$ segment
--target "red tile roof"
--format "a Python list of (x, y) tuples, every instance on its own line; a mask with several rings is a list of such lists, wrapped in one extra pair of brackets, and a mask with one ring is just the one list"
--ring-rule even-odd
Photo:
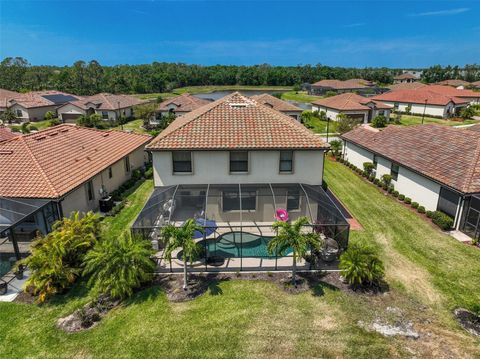
[(0, 108), (4, 108), (8, 107), (8, 101), (13, 98), (20, 95), (19, 93), (12, 91), (0, 88)]
[(138, 105), (148, 102), (144, 100), (141, 100), (134, 96), (122, 94), (118, 95), (106, 93), (100, 93), (90, 96), (86, 97), (78, 101), (73, 101), (68, 103), (85, 110), (86, 110), (93, 105), (95, 109), (102, 110), (115, 110), (132, 107)]
[(370, 107), (366, 104), (374, 102), (375, 108), (380, 109), (390, 109), (393, 107), (380, 101), (375, 101), (371, 98), (367, 98), (353, 93), (345, 93), (338, 95), (317, 100), (311, 103), (312, 104), (338, 110), (348, 111), (363, 110), (361, 111), (370, 110)]
[(410, 73), (405, 73), (398, 75), (393, 78), (396, 80), (413, 79), (417, 79), (417, 77)]
[(470, 83), (466, 81), (457, 79), (449, 79), (451, 80), (446, 80), (438, 82), (437, 81), (437, 85), (444, 85), (456, 87), (461, 86), (466, 86), (470, 85)]
[(302, 109), (288, 102), (266, 93), (263, 94), (251, 96), (251, 98), (260, 103), (281, 112), (302, 112)]
[(475, 124), (475, 125), (467, 127), (465, 128), (472, 131), (475, 131), (480, 132), (480, 124)]
[(468, 89), (457, 89), (449, 86), (435, 85), (429, 85), (429, 86), (425, 88), (431, 91), (441, 94), (449, 96), (454, 96), (460, 98), (466, 98), (464, 99), (475, 98), (480, 99), (480, 92), (476, 92)]
[(177, 119), (154, 139), (146, 148), (153, 150), (208, 150), (241, 149), (322, 149), (328, 148), (328, 144), (321, 139), (291, 117), (259, 103), (253, 99), (244, 96), (236, 92), (193, 111)]
[(138, 148), (143, 146), (151, 140), (151, 136), (129, 133), (115, 130), (103, 131), (65, 124), (46, 129), (33, 134), (20, 136), (0, 143), (0, 196), (11, 197), (38, 198), (59, 198), (83, 183)]
[(417, 81), (414, 82), (407, 82), (395, 84), (387, 86), (391, 91), (400, 90), (406, 90), (417, 89), (422, 87), (429, 86), (427, 85)]
[[(469, 102), (462, 98), (442, 93), (436, 89), (432, 89), (432, 86), (425, 86), (417, 89), (405, 90), (398, 90), (392, 91), (379, 95), (373, 97), (374, 100), (389, 102), (423, 104), (426, 102), (431, 105), (446, 105), (451, 102), (455, 104), (464, 104)], [(465, 90), (456, 90), (456, 89), (444, 86), (436, 86), (439, 87), (460, 91), (467, 91)]]
[(351, 79), (346, 81), (336, 80), (323, 80), (313, 83), (311, 87), (321, 87), (330, 88), (334, 90), (363, 89), (371, 86), (374, 84), (370, 81), (361, 79)]
[(194, 96), (187, 93), (166, 100), (160, 103), (157, 108), (157, 111), (170, 111), (171, 105), (175, 105), (174, 112), (179, 113), (186, 113), (196, 109), (200, 107), (210, 103), (211, 101)]
[(464, 193), (480, 193), (480, 132), (433, 124), (403, 127), (399, 126), (388, 126), (384, 131), (373, 131), (360, 127), (342, 135), (341, 138), (365, 148), (403, 166), (450, 187)]
[(470, 85), (476, 88), (480, 88), (480, 81), (474, 81), (476, 82), (472, 82)]
[(7, 127), (0, 125), (0, 142), (4, 141), (20, 136), (20, 134), (13, 132)]
[(9, 101), (9, 106), (16, 104), (18, 104), (25, 108), (31, 108), (51, 106), (58, 106), (59, 104), (52, 101), (44, 96), (57, 95), (62, 95), (80, 99), (83, 97), (59, 91), (53, 90), (46, 90), (44, 91), (34, 91), (22, 94), (12, 97)]

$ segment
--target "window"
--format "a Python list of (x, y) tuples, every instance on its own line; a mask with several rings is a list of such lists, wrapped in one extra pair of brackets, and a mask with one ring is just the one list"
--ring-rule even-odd
[(379, 115), (384, 116), (385, 115), (385, 111), (384, 110), (380, 110), (378, 113)]
[(107, 119), (109, 118), (108, 113), (107, 111), (102, 111), (102, 119)]
[(126, 173), (129, 173), (131, 169), (129, 158), (129, 156), (126, 156), (124, 159), (125, 169)]
[(92, 181), (88, 181), (86, 184), (87, 197), (88, 201), (90, 201), (94, 200), (94, 194), (93, 185)]
[(399, 108), (399, 103), (394, 103), (394, 110), (398, 110)]
[(23, 115), (22, 110), (18, 109), (16, 111), (16, 117), (22, 117)]
[(279, 171), (282, 173), (289, 173), (293, 172), (293, 151), (280, 151), (280, 158)]
[(224, 212), (231, 211), (240, 211), (238, 210), (247, 211), (256, 211), (256, 191), (250, 191), (242, 192), (241, 197), (241, 206), (240, 204), (239, 193), (236, 191), (224, 191), (222, 194), (222, 207)]
[(300, 192), (297, 190), (293, 190), (295, 191), (288, 191), (287, 194), (287, 211), (299, 210), (300, 208)]
[(191, 173), (192, 171), (192, 167), (191, 152), (187, 151), (174, 151), (173, 153), (172, 151), (173, 171), (175, 173)]
[(230, 152), (230, 172), (248, 172), (248, 152), (246, 151), (233, 151), (235, 152)]
[(113, 172), (112, 167), (109, 167), (108, 171), (108, 175), (110, 179), (113, 177)]
[(392, 163), (391, 166), (391, 173), (392, 179), (396, 181), (398, 180), (399, 166), (396, 164)]

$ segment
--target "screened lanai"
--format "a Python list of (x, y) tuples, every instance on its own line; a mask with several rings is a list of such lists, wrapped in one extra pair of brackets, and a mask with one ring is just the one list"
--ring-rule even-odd
[(163, 256), (164, 244), (160, 229), (168, 223), (180, 226), (188, 219), (192, 218), (204, 228), (203, 232), (195, 233), (194, 237), (203, 249), (203, 253), (192, 268), (199, 271), (220, 270), (274, 270), (292, 266), (292, 253), (288, 250), (284, 253), (270, 253), (267, 249), (267, 244), (275, 234), (272, 226), (280, 210), (288, 214), (288, 220), (293, 221), (305, 215), (310, 222), (303, 230), (318, 232), (322, 243), (322, 249), (319, 253), (311, 251), (309, 260), (299, 265), (305, 269), (322, 269), (335, 267), (338, 257), (347, 246), (349, 231), (349, 224), (340, 211), (320, 186), (315, 186), (297, 183), (293, 184), (266, 184), (229, 184), (179, 185), (156, 188), (132, 226), (132, 234), (151, 240), (155, 248), (158, 249), (157, 258), (160, 270), (176, 271), (182, 269), (181, 252), (177, 253), (175, 260), (170, 263), (165, 262)]
[(50, 233), (52, 224), (59, 218), (57, 208), (55, 204), (48, 200), (36, 199), (10, 198), (0, 197), (0, 277), (10, 270), (11, 266), (19, 259), (27, 255), (30, 250), (30, 244), (38, 232), (45, 234)]

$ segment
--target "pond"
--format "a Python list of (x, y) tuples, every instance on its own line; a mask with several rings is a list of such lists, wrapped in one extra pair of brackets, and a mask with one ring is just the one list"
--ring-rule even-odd
[[(217, 100), (225, 96), (235, 92), (235, 90), (222, 90), (220, 91), (216, 91), (208, 93), (203, 93), (195, 94), (194, 96), (204, 99)], [(257, 90), (241, 90), (240, 93), (248, 97), (262, 94), (267, 93), (272, 95), (285, 92), (286, 91), (272, 90), (263, 91)], [(284, 100), (304, 110), (311, 110), (311, 103), (306, 103), (288, 100)]]

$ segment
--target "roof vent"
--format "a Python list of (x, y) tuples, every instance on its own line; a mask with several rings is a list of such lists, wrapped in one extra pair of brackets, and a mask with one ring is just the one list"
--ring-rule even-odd
[(244, 108), (248, 106), (248, 104), (244, 102), (245, 103), (230, 103), (229, 105), (233, 108)]
[(47, 138), (46, 137), (44, 134), (43, 136), (39, 136), (34, 138), (35, 140), (39, 141)]
[(53, 132), (48, 134), (50, 135), (48, 136), (53, 136), (58, 135), (59, 132)]
[(106, 137), (110, 136), (109, 135), (109, 133), (105, 133), (101, 136)]
[(0, 155), (9, 155), (13, 154), (13, 151), (11, 150), (0, 150)]

